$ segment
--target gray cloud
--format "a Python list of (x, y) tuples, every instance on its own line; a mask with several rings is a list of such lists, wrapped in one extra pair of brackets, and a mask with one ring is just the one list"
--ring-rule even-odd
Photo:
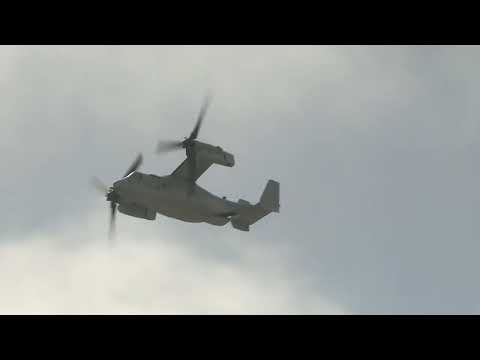
[[(478, 133), (479, 47), (436, 46), (424, 47), (216, 46), (138, 47), (21, 47), (0, 49), (0, 142), (5, 159), (0, 188), (3, 195), (1, 254), (9, 254), (11, 271), (0, 274), (0, 283), (27, 276), (18, 267), (27, 250), (43, 253), (61, 264), (72, 260), (97, 267), (104, 278), (112, 275), (119, 290), (134, 287), (139, 280), (125, 281), (119, 265), (125, 253), (141, 247), (139, 257), (160, 265), (142, 268), (143, 274), (152, 273), (148, 281), (166, 281), (170, 262), (162, 256), (148, 258), (149, 249), (171, 246), (179, 264), (190, 263), (189, 271), (215, 272), (218, 266), (230, 267), (245, 289), (245, 300), (227, 306), (232, 290), (227, 277), (220, 277), (212, 284), (201, 282), (195, 293), (209, 292), (223, 301), (217, 305), (205, 295), (202, 303), (183, 302), (177, 309), (159, 295), (165, 286), (150, 296), (143, 290), (131, 307), (100, 290), (79, 274), (73, 279), (104, 300), (93, 300), (93, 306), (82, 307), (68, 297), (61, 303), (46, 294), (65, 294), (56, 285), (71, 282), (42, 267), (41, 257), (35, 256), (31, 270), (49, 285), (38, 297), (45, 305), (26, 304), (20, 311), (93, 311), (174, 312), (263, 312), (268, 308), (276, 312), (425, 313), (476, 313), (480, 294), (475, 282), (479, 246), (477, 221), (479, 173), (475, 162), (479, 151)], [(181, 223), (163, 217), (151, 224), (123, 216), (118, 219), (121, 246), (111, 258), (115, 273), (101, 267), (109, 253), (100, 249), (107, 222), (106, 204), (87, 184), (93, 173), (110, 182), (120, 175), (140, 150), (145, 154), (144, 172), (170, 173), (184, 157), (181, 153), (158, 157), (152, 153), (158, 138), (180, 138), (189, 133), (205, 90), (212, 87), (216, 97), (201, 135), (202, 139), (222, 146), (236, 155), (237, 165), (231, 169), (214, 167), (199, 180), (209, 190), (234, 198), (257, 199), (268, 177), (281, 181), (281, 213), (266, 218), (245, 235), (228, 227), (220, 228)], [(273, 293), (292, 299), (277, 305)], [(128, 268), (131, 273), (142, 261), (132, 259)], [(75, 247), (66, 256), (57, 245)], [(81, 224), (96, 229), (83, 235)], [(68, 271), (82, 272), (85, 266), (72, 266)], [(273, 291), (260, 291), (272, 281)], [(20, 289), (11, 296), (23, 297)], [(259, 297), (268, 298), (264, 306)]]

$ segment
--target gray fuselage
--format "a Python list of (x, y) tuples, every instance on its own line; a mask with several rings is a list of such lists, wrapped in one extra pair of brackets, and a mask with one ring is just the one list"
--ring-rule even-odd
[(120, 210), (132, 208), (142, 208), (148, 211), (158, 213), (166, 216), (184, 221), (193, 223), (204, 222), (215, 225), (224, 225), (230, 221), (229, 216), (240, 208), (239, 204), (214, 195), (197, 185), (183, 178), (172, 175), (160, 177), (155, 175), (144, 174), (139, 172), (134, 172), (126, 177), (114, 183), (113, 187), (119, 198)]

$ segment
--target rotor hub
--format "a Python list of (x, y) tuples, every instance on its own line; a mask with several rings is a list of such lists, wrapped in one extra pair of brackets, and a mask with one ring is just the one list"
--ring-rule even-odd
[(194, 139), (186, 138), (182, 143), (182, 147), (185, 148), (189, 147), (193, 147), (195, 143)]

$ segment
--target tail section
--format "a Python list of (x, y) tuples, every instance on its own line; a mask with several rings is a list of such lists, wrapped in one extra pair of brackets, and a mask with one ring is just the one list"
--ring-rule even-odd
[(262, 208), (271, 212), (279, 212), (280, 205), (279, 204), (279, 183), (273, 180), (269, 180), (262, 194), (259, 204)]
[(243, 231), (249, 231), (249, 226), (260, 220), (262, 218), (272, 212), (279, 212), (280, 205), (279, 202), (279, 183), (273, 180), (269, 180), (263, 192), (259, 202), (255, 205), (252, 205), (247, 201), (240, 199), (238, 202), (239, 210), (237, 215), (232, 216), (231, 221), (232, 226), (237, 229)]

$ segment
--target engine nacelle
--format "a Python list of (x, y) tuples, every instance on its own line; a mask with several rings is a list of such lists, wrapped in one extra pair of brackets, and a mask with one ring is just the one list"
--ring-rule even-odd
[(233, 167), (235, 163), (234, 156), (231, 154), (225, 151), (219, 146), (215, 146), (197, 141), (195, 144), (198, 156), (199, 156), (216, 164), (226, 166)]
[(126, 205), (124, 204), (120, 204), (118, 208), (118, 211), (124, 214), (131, 216), (148, 220), (155, 220), (156, 216), (156, 212), (153, 210), (133, 204)]

